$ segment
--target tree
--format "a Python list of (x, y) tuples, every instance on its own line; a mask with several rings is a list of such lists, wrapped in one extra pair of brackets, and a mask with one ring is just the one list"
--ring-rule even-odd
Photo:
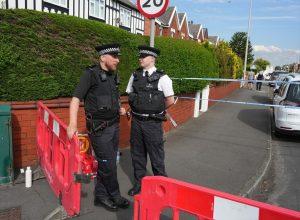
[[(247, 33), (245, 32), (236, 32), (232, 37), (229, 43), (230, 46), (235, 53), (243, 60), (245, 59), (245, 55), (247, 38)], [(253, 61), (254, 60), (253, 49), (250, 40), (248, 40), (248, 50), (247, 61), (247, 65), (250, 65)]]
[(219, 70), (219, 77), (222, 78), (236, 78), (241, 77), (242, 73), (242, 65), (243, 67), (242, 61), (232, 50), (228, 43), (224, 41), (220, 41), (218, 45), (214, 47), (214, 49), (216, 56), (218, 60), (220, 72)]
[(269, 64), (270, 66), (270, 62), (261, 58), (259, 58), (255, 60), (254, 63), (254, 64), (256, 68), (257, 72), (266, 70), (266, 68)]

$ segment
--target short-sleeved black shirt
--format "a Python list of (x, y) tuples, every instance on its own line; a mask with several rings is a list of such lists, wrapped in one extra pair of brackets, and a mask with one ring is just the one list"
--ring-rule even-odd
[(82, 101), (86, 96), (88, 92), (88, 91), (92, 85), (94, 80), (93, 81), (93, 76), (92, 72), (87, 69), (87, 71), (86, 69), (80, 79), (79, 83), (76, 88), (73, 94), (73, 97), (76, 97)]
[[(73, 97), (76, 97), (82, 101), (83, 100), (84, 100), (89, 90), (97, 81), (97, 80), (94, 76), (93, 71), (89, 68), (102, 68), (99, 66), (93, 66), (86, 69), (80, 79), (79, 83), (76, 88), (73, 94)], [(107, 71), (101, 70), (107, 73), (108, 74), (112, 74), (108, 72)]]

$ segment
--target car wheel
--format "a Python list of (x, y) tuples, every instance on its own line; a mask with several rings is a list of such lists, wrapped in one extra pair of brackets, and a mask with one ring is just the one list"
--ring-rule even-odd
[(279, 138), (280, 136), (281, 138), (282, 134), (280, 130), (281, 129), (276, 128), (276, 126), (274, 126), (274, 135)]

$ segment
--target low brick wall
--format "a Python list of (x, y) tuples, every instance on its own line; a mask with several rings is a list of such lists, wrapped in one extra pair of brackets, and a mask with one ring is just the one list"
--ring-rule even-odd
[[(11, 104), (12, 108), (12, 132), (13, 140), (14, 162), (15, 169), (36, 164), (37, 160), (36, 147), (36, 102), (12, 102), (7, 104)], [(193, 117), (194, 105), (194, 100), (188, 99), (179, 99), (176, 105), (172, 106), (168, 111), (178, 125), (182, 124)], [(48, 100), (43, 102), (56, 114), (67, 124), (69, 121), (69, 106), (70, 98), (62, 98), (54, 100)], [(217, 99), (222, 98), (226, 96), (236, 89), (239, 88), (236, 83), (231, 83), (233, 84), (224, 85), (217, 87), (212, 87), (210, 93), (210, 98)], [(122, 116), (120, 124), (120, 141), (119, 146), (122, 148), (129, 146), (130, 124), (126, 117)], [(86, 133), (84, 110), (81, 105), (78, 116), (78, 128), (80, 133)], [(170, 121), (164, 122), (164, 131), (167, 132), (174, 128), (170, 122)], [(126, 97), (122, 97), (122, 104), (127, 110), (128, 106)]]
[[(240, 87), (240, 83), (238, 82), (231, 82), (227, 83), (223, 83), (222, 85), (215, 86), (211, 86), (210, 89), (209, 99), (221, 99), (227, 96), (237, 89), (241, 88)], [(215, 104), (216, 102), (209, 101), (209, 107)]]

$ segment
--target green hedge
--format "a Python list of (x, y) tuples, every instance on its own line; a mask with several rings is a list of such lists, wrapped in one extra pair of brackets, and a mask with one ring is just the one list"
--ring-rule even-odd
[[(122, 55), (119, 69), (121, 77), (121, 92), (124, 93), (131, 72), (138, 67), (137, 46), (141, 44), (149, 44), (149, 37), (135, 35), (121, 29), (104, 24), (100, 22), (82, 19), (76, 17), (24, 10), (0, 10), (0, 100), (13, 101), (47, 99), (71, 96), (76, 85), (85, 67), (98, 61), (94, 48), (98, 44), (117, 42), (121, 44)], [(213, 50), (197, 43), (192, 41), (177, 40), (169, 38), (158, 37), (155, 42), (157, 47), (161, 49), (161, 55), (156, 66), (166, 71), (169, 76), (174, 77), (219, 77), (219, 65)], [(191, 92), (202, 88), (208, 82), (174, 81), (174, 88), (176, 93)]]

